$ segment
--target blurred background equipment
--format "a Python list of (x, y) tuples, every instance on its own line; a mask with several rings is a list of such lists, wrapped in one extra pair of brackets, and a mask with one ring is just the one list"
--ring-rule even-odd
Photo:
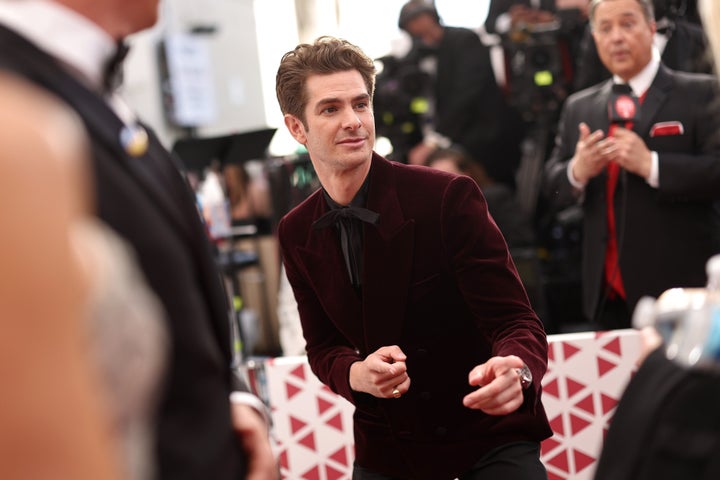
[(231, 326), (234, 334), (236, 361), (252, 355), (275, 355), (279, 353), (276, 301), (279, 282), (279, 262), (276, 243), (271, 224), (272, 210), (271, 196), (264, 165), (268, 159), (268, 147), (276, 131), (273, 127), (255, 130), (207, 138), (184, 138), (175, 143), (173, 151), (179, 158), (184, 170), (196, 192), (198, 207), (206, 222), (207, 232), (215, 247), (216, 259), (224, 274), (230, 296), (229, 301), (235, 312), (234, 322)]
[(419, 63), (413, 59), (407, 57), (399, 58), (392, 55), (388, 55), (375, 60), (379, 65), (379, 73), (376, 78), (376, 88), (374, 98), (374, 107), (376, 123), (376, 136), (388, 138), (392, 146), (392, 152), (387, 155), (388, 159), (406, 163), (407, 155), (411, 148), (421, 142), (423, 138), (423, 119), (428, 112), (430, 99), (432, 94), (432, 79), (430, 75), (421, 69)]

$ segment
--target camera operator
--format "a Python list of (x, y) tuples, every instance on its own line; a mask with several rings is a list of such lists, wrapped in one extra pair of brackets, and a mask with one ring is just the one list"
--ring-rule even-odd
[[(508, 79), (511, 103), (522, 112), (526, 120), (536, 122), (541, 115), (546, 123), (553, 123), (564, 99), (570, 93), (587, 21), (588, 0), (491, 0), (485, 26), (486, 32), (500, 35), (509, 70)], [(534, 74), (539, 71), (552, 75), (537, 79)]]
[(418, 64), (429, 75), (432, 87), (428, 99), (428, 108), (424, 116), (423, 139), (408, 152), (407, 163), (422, 164), (430, 153), (437, 148), (448, 147), (453, 144), (461, 146), (476, 160), (482, 158), (487, 172), (495, 180), (515, 187), (515, 172), (519, 164), (521, 155), (520, 144), (524, 135), (522, 123), (518, 114), (508, 106), (493, 73), (489, 50), (474, 31), (464, 28), (443, 26), (435, 8), (428, 2), (412, 0), (402, 7), (399, 17), (399, 27), (413, 38), (413, 48), (407, 57)]

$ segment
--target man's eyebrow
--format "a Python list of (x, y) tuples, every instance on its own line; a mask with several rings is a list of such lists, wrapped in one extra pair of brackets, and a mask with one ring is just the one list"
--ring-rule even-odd
[[(342, 99), (338, 97), (329, 97), (319, 100), (316, 104), (316, 106), (320, 106), (342, 102)], [(351, 101), (354, 102), (361, 100), (368, 100), (370, 97), (370, 95), (366, 93), (363, 93), (352, 98)]]

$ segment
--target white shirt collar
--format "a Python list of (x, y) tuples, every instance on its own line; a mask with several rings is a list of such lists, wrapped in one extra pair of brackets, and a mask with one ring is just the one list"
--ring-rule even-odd
[(80, 74), (91, 87), (99, 88), (102, 84), (105, 63), (115, 53), (116, 43), (111, 36), (91, 21), (72, 10), (56, 2), (45, 0), (24, 0), (22, 1), (0, 1), (0, 23), (22, 35), (39, 47)]
[[(651, 59), (645, 67), (634, 77), (629, 80), (629, 84), (634, 94), (639, 97), (643, 95), (649, 88), (658, 72), (661, 63), (660, 54), (657, 48), (653, 46)], [(612, 80), (616, 83), (627, 83), (616, 75), (614, 75)]]

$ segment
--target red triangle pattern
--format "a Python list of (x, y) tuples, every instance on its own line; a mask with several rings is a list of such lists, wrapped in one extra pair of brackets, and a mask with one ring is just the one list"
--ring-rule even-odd
[(343, 426), (342, 417), (341, 413), (337, 414), (326, 421), (326, 425), (332, 427), (341, 432), (343, 431)]
[(559, 454), (545, 461), (547, 464), (559, 469), (565, 472), (569, 472), (568, 451), (561, 451)]
[(278, 462), (281, 468), (288, 469), (289, 469), (288, 455), (288, 451), (289, 450), (285, 449), (278, 456)]
[(294, 368), (290, 373), (290, 375), (294, 376), (304, 381), (306, 379), (305, 370), (305, 364), (301, 363), (298, 367)]
[(562, 419), (562, 415), (559, 415), (553, 419), (549, 421), (551, 428), (554, 433), (558, 435), (563, 436), (565, 435), (563, 422)]
[(566, 360), (570, 359), (571, 357), (580, 351), (580, 348), (574, 346), (568, 343), (562, 343), (564, 358)]
[[(595, 428), (604, 439), (618, 401), (614, 392), (604, 393), (593, 383), (585, 378), (584, 372), (577, 373), (585, 362), (584, 350), (578, 346), (585, 342), (552, 342), (548, 349), (549, 368), (544, 378), (549, 382), (543, 385), (543, 394), (566, 405), (572, 405), (572, 411), (556, 415), (550, 422), (554, 436), (542, 442), (542, 460), (548, 467), (548, 480), (569, 480), (581, 472), (587, 474), (597, 459), (583, 449), (576, 450), (574, 436), (579, 435), (583, 438), (590, 433), (590, 427)], [(314, 425), (325, 425), (343, 434), (347, 426), (344, 421), (344, 409), (337, 403), (342, 401), (325, 385), (315, 385), (315, 380), (307, 364), (283, 368), (283, 376), (276, 381), (284, 383), (288, 401), (300, 394), (316, 393), (315, 401), (318, 414), (312, 420), (294, 417), (276, 405), (272, 405), (273, 411), (288, 418), (292, 439), (286, 444), (282, 442), (278, 444), (278, 462), (283, 474), (288, 474), (295, 454), (293, 448), (303, 447), (297, 454), (304, 456), (309, 455), (305, 448), (312, 452), (317, 452), (315, 435), (322, 435), (322, 429), (316, 431)], [(294, 475), (298, 475), (305, 480), (341, 480), (348, 477), (352, 468), (354, 445), (344, 441), (336, 443), (336, 450), (329, 455), (326, 462), (319, 459), (313, 467), (305, 462), (306, 473), (297, 472), (299, 465), (292, 465), (295, 469)], [(600, 378), (611, 373), (624, 376), (628, 365), (622, 358), (623, 343), (611, 332), (596, 332), (595, 341), (600, 355), (593, 355)]]
[(578, 434), (581, 431), (588, 427), (592, 423), (589, 421), (581, 418), (571, 413), (569, 416), (570, 420), (571, 429), (571, 433), (573, 436)]
[(586, 468), (591, 465), (597, 460), (595, 458), (577, 450), (573, 450), (573, 455), (575, 463), (575, 473), (579, 473)]
[(543, 385), (543, 395), (550, 395), (556, 398), (560, 398), (559, 390), (558, 385), (558, 379), (554, 379), (545, 385)]
[(616, 331), (612, 330), (599, 330), (595, 332), (595, 339), (600, 339), (607, 336), (614, 336)]
[(328, 465), (325, 465), (326, 476), (327, 480), (337, 480), (343, 477), (344, 473), (336, 469), (335, 469)]
[(314, 432), (311, 432), (303, 438), (298, 441), (298, 444), (302, 445), (311, 450), (311, 451), (315, 451), (316, 447)]
[(299, 393), (302, 389), (290, 383), (286, 382), (285, 384), (286, 394), (286, 398), (289, 400)]
[(334, 461), (341, 465), (345, 466), (349, 466), (345, 446), (344, 446), (338, 450), (330, 455), (329, 458)]
[(604, 348), (603, 349), (612, 353), (616, 354), (617, 356), (621, 356), (621, 346), (619, 337), (615, 337), (615, 338), (602, 347)]
[(303, 473), (301, 478), (304, 480), (320, 480), (320, 473), (319, 466), (316, 465), (311, 469), (304, 473)]
[(616, 407), (618, 400), (603, 393), (601, 393), (601, 402), (603, 414), (606, 415)]
[(617, 368), (617, 364), (599, 357), (598, 356), (597, 361), (599, 377), (603, 376), (608, 372)]
[(317, 398), (318, 415), (322, 415), (323, 414), (335, 406), (335, 404), (321, 397), (317, 397), (316, 400)]
[(541, 442), (541, 456), (544, 456), (562, 444), (560, 441), (554, 439), (554, 437), (551, 437)]
[(293, 435), (297, 434), (300, 429), (304, 428), (307, 424), (307, 423), (295, 417), (291, 416), (290, 417), (290, 428), (291, 432)]
[(567, 376), (566, 381), (568, 396), (569, 399), (580, 391), (587, 387), (587, 385), (574, 380)]
[(589, 395), (575, 404), (575, 407), (590, 414), (594, 416), (595, 414), (595, 408), (593, 396), (594, 395), (590, 394)]

